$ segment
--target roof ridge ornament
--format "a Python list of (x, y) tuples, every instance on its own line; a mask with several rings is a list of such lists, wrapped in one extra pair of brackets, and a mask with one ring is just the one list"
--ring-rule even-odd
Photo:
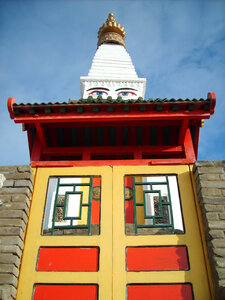
[(116, 21), (113, 13), (109, 13), (108, 17), (106, 21), (100, 28), (98, 32), (98, 42), (97, 46), (99, 47), (101, 44), (108, 43), (113, 43), (121, 45), (125, 47), (125, 40), (124, 42), (126, 31), (125, 33), (124, 27), (123, 27), (118, 23)]

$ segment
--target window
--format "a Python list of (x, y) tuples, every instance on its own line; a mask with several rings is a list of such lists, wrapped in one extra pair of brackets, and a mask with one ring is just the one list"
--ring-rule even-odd
[(127, 235), (162, 234), (174, 234), (183, 233), (184, 231), (178, 188), (177, 179), (175, 175), (153, 176), (146, 176), (136, 175), (134, 176), (125, 176), (125, 213), (126, 225), (125, 227)]
[(43, 227), (43, 235), (84, 235), (99, 234), (100, 226), (100, 215), (101, 181), (100, 177), (89, 176), (91, 177), (62, 177), (50, 178), (49, 180)]

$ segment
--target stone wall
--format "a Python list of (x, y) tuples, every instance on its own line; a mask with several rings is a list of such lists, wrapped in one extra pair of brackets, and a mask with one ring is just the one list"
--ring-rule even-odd
[(30, 166), (8, 166), (6, 167), (0, 167), (0, 299), (5, 300), (14, 299), (16, 296), (16, 292), (19, 270), (23, 246), (24, 237), (24, 233), (28, 219), (31, 195), (33, 188), (32, 170), (31, 170)]
[(225, 161), (199, 161), (195, 163), (193, 171), (195, 177), (198, 200), (201, 208), (203, 219), (206, 243), (212, 274), (215, 291), (215, 299), (225, 299), (225, 223)]

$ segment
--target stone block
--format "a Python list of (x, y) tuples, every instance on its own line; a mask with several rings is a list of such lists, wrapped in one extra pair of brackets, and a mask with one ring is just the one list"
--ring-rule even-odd
[(219, 213), (219, 217), (221, 220), (225, 220), (225, 213)]
[(224, 231), (222, 230), (210, 230), (209, 232), (209, 236), (212, 238), (224, 238)]
[(24, 234), (22, 229), (18, 227), (0, 227), (0, 236), (13, 236), (17, 235), (21, 237), (22, 241), (24, 238)]
[(26, 203), (16, 202), (9, 202), (11, 203), (6, 203), (5, 205), (5, 209), (8, 210), (20, 210), (25, 212), (27, 216), (29, 213), (29, 208)]
[(13, 173), (5, 174), (5, 178), (9, 180), (31, 180), (29, 181), (33, 182), (33, 174), (29, 172), (19, 173), (20, 172), (17, 172)]
[(12, 227), (10, 226), (18, 227), (22, 229), (24, 231), (26, 227), (26, 225), (24, 221), (20, 219), (13, 219), (9, 218), (11, 219), (0, 219), (0, 227)]
[(225, 172), (222, 174), (220, 174), (220, 180), (225, 181)]
[(16, 298), (16, 291), (15, 287), (14, 287), (11, 285), (3, 284), (5, 285), (0, 285), (0, 299), (3, 300), (12, 300)]
[(24, 194), (28, 196), (30, 199), (31, 194), (30, 189), (25, 187), (21, 187), (5, 188), (4, 187), (0, 189), (0, 195), (3, 194), (3, 195), (6, 194)]
[(219, 286), (225, 286), (225, 280), (219, 280)]
[(15, 287), (17, 287), (17, 278), (12, 274), (6, 274), (2, 273), (4, 274), (0, 274), (0, 280), (1, 284), (11, 284)]
[(0, 264), (0, 273), (9, 273), (14, 274), (17, 278), (19, 274), (19, 272), (18, 270), (14, 265), (10, 264)]
[(206, 219), (209, 220), (218, 220), (218, 213), (207, 212), (206, 215)]
[(0, 173), (3, 173), (5, 176), (5, 174), (14, 173), (17, 171), (17, 166), (1, 166), (0, 169)]
[(12, 195), (12, 202), (22, 202), (26, 203), (29, 208), (30, 206), (30, 201), (28, 197), (26, 195), (22, 194), (15, 194), (17, 195)]
[(197, 171), (199, 175), (201, 174), (208, 173), (206, 174), (213, 173), (222, 174), (224, 172), (224, 168), (222, 167), (199, 167)]
[(27, 216), (24, 211), (18, 210), (3, 210), (5, 211), (0, 211), (0, 218), (19, 218), (25, 221), (26, 224), (27, 222)]
[(213, 161), (213, 162), (216, 167), (219, 166), (225, 167), (225, 160), (215, 160), (217, 161)]
[(17, 255), (19, 257), (21, 257), (22, 253), (22, 251), (19, 247), (18, 245), (0, 245), (0, 252), (3, 253), (11, 253)]
[(194, 164), (195, 167), (214, 167), (215, 166), (213, 161), (196, 161)]
[(3, 186), (6, 187), (13, 187), (14, 185), (14, 180), (5, 180)]
[(209, 228), (214, 229), (224, 229), (225, 231), (225, 221), (209, 221), (208, 226)]
[(28, 165), (24, 165), (22, 166), (18, 166), (18, 172), (31, 172), (32, 174), (32, 170), (30, 166)]
[(219, 277), (219, 279), (225, 279), (225, 268), (222, 268), (216, 267), (217, 272)]
[(204, 188), (225, 188), (225, 181), (202, 181), (200, 184), (201, 187)]
[(32, 193), (33, 189), (33, 186), (30, 180), (16, 180), (15, 183), (15, 187), (28, 187)]
[(0, 263), (7, 264), (13, 264), (17, 267), (19, 267), (20, 263), (20, 259), (17, 256), (10, 253), (11, 254), (7, 253), (8, 254), (4, 253), (0, 253)]
[(201, 197), (200, 202), (203, 202), (205, 204), (209, 204), (220, 205), (224, 205), (225, 203), (225, 197), (214, 197), (216, 198), (210, 197)]
[(1, 189), (6, 179), (4, 175), (5, 174), (1, 174), (0, 172), (0, 187)]
[(220, 178), (221, 175), (212, 173), (213, 174), (203, 174), (199, 175), (199, 180), (200, 182), (205, 181), (216, 181), (218, 180), (219, 182)]
[[(224, 210), (224, 206), (222, 205), (214, 205), (206, 204), (204, 207), (205, 211), (208, 212), (223, 212)], [(220, 213), (219, 215), (221, 215)]]
[(5, 245), (18, 245), (22, 250), (23, 248), (23, 243), (20, 237), (16, 236), (0, 236), (0, 244)]
[(10, 195), (0, 195), (0, 201), (1, 203), (10, 202), (12, 198), (12, 196)]
[(223, 188), (222, 192), (222, 196), (224, 196), (225, 198), (225, 190)]
[(206, 187), (202, 187), (201, 190), (200, 190), (203, 197), (205, 196), (208, 197), (206, 196), (211, 196), (220, 197), (222, 194), (220, 189), (211, 187), (211, 188)]
[(211, 242), (214, 248), (225, 248), (225, 240), (223, 239), (213, 239)]
[(223, 248), (213, 248), (213, 253), (220, 257), (225, 257), (225, 249)]

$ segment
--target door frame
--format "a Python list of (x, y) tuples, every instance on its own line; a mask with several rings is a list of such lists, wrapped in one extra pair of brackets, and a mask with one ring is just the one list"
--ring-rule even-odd
[[(98, 284), (98, 300), (113, 299), (111, 300), (126, 299), (127, 285), (145, 283), (157, 284), (192, 283), (193, 291), (196, 299), (213, 299), (210, 288), (210, 275), (207, 269), (207, 259), (203, 250), (203, 243), (198, 221), (194, 190), (191, 179), (191, 173), (188, 165), (166, 166), (119, 166), (77, 167), (38, 168), (34, 169), (35, 174), (34, 189), (29, 218), (17, 293), (17, 300), (32, 299), (33, 287), (35, 283), (50, 284), (65, 283), (76, 284)], [(125, 236), (124, 175), (143, 175), (151, 175), (177, 174), (185, 230), (185, 234)], [(42, 236), (41, 232), (48, 182), (50, 176), (92, 176), (90, 175), (101, 176), (101, 231), (99, 236)], [(190, 266), (190, 270), (184, 271), (166, 271), (126, 272), (126, 247), (149, 246), (173, 246), (186, 245), (188, 250)], [(99, 262), (99, 272), (62, 272), (47, 272), (36, 271), (38, 253), (40, 246), (47, 247), (77, 247), (82, 246), (99, 247), (100, 251)]]

